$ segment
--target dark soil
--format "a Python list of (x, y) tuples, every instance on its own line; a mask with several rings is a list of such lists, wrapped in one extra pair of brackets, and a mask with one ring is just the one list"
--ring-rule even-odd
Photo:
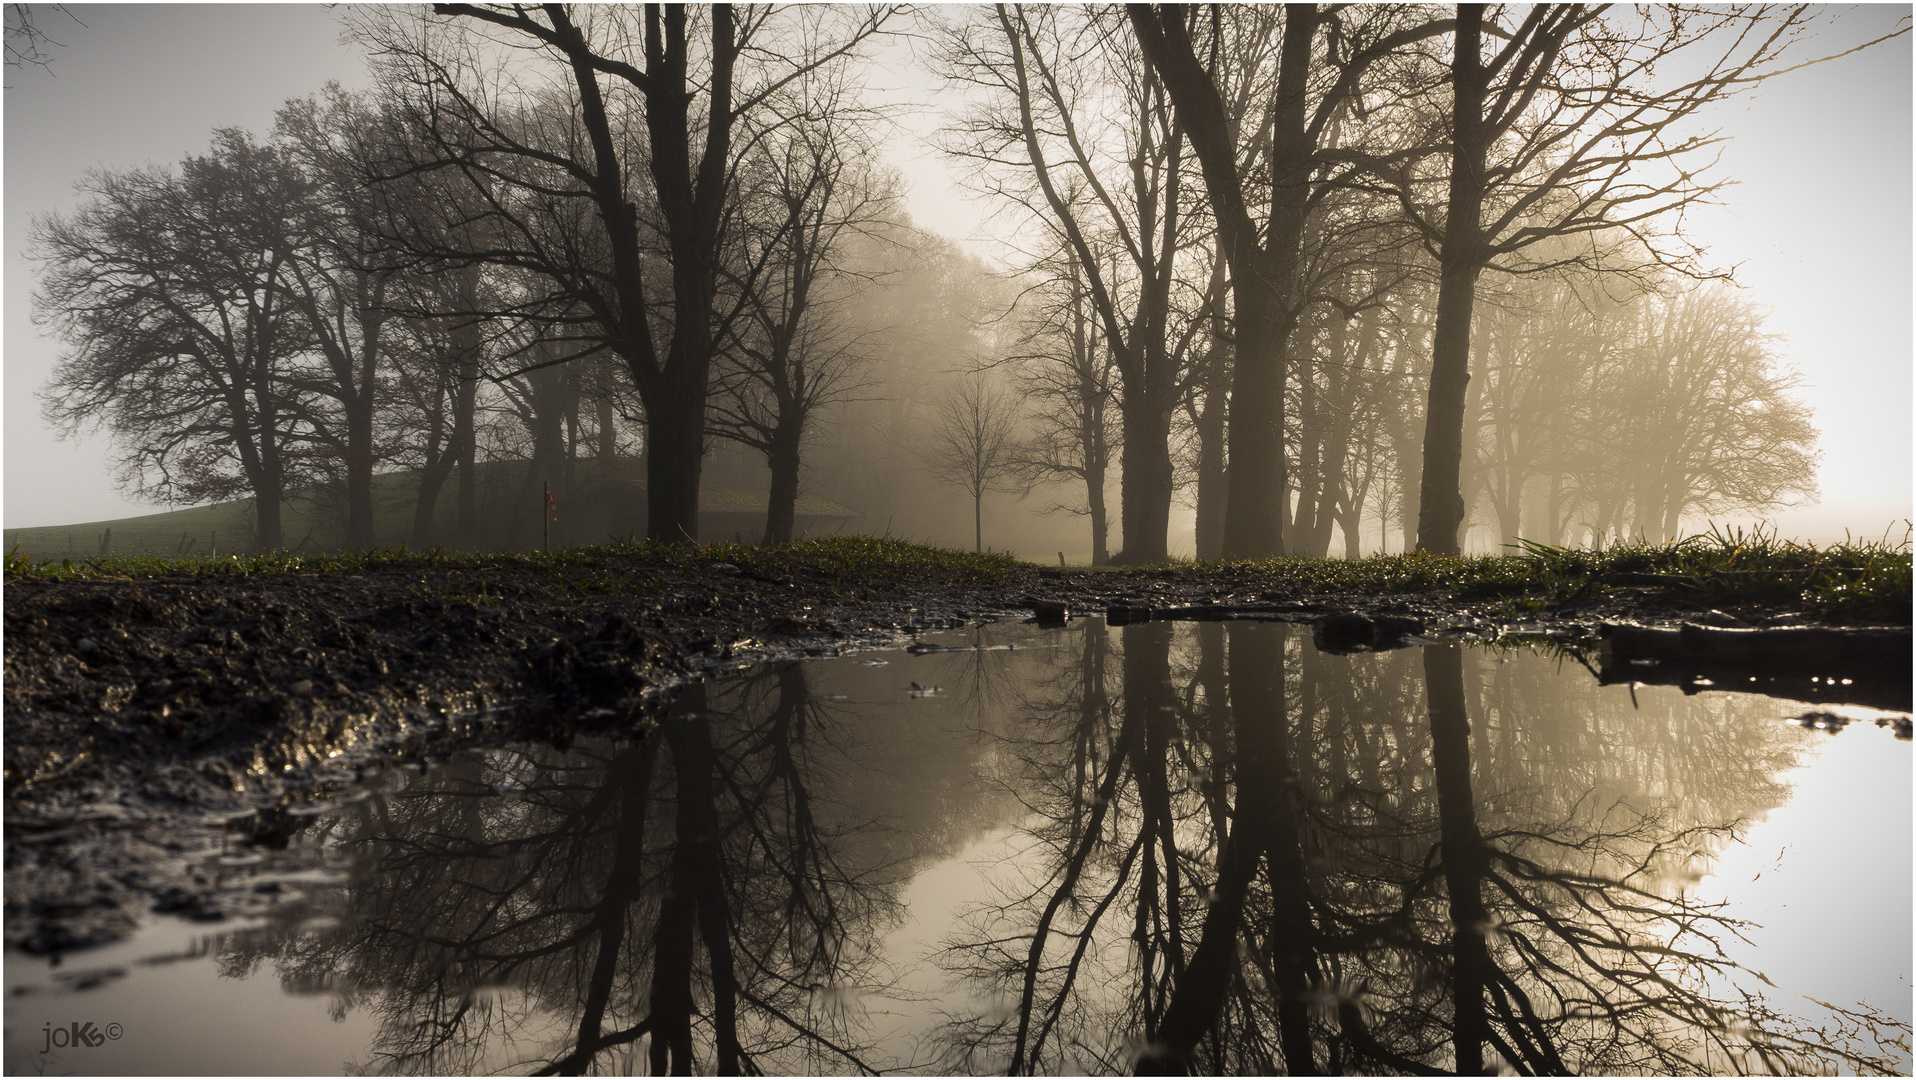
[(448, 564), (422, 560), (359, 571), (9, 581), (5, 593), (5, 942), (35, 952), (58, 952), (124, 935), (147, 909), (218, 919), (222, 902), (206, 867), (210, 850), (283, 845), (288, 812), (346, 789), (367, 773), (436, 757), (456, 746), (533, 739), (564, 744), (582, 730), (639, 729), (677, 685), (759, 661), (899, 645), (921, 632), (1031, 615), (1037, 601), (1062, 602), (1073, 615), (1204, 607), (1252, 606), (1282, 618), (1315, 622), (1342, 611), (1407, 620), (1427, 636), (1497, 637), (1514, 632), (1589, 646), (1601, 621), (1766, 626), (1815, 621), (1777, 606), (1713, 610), (1666, 588), (1621, 588), (1532, 615), (1501, 601), (1462, 602), (1447, 592), (1280, 594), (1252, 567), (1077, 571), (1019, 568), (991, 574), (937, 566), (823, 569), (796, 561), (774, 574), (709, 559), (636, 551), (611, 554), (583, 576), (507, 556)]

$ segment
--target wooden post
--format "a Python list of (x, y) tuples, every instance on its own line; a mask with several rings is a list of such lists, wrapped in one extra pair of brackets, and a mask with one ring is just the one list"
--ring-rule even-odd
[(542, 507), (543, 537), (543, 546), (544, 550), (550, 551), (550, 522), (552, 518), (552, 496), (550, 490), (549, 481), (543, 482), (544, 496)]
[(1060, 567), (1062, 570), (1066, 565), (1064, 553), (1061, 551), (1058, 552)]

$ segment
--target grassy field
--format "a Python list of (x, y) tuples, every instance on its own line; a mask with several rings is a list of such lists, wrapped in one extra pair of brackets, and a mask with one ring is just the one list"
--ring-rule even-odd
[[(35, 560), (123, 555), (181, 556), (252, 551), (254, 544), (254, 512), (251, 498), (174, 511), (69, 525), (4, 530), (4, 550)], [(281, 509), (284, 544), (290, 550), (312, 554), (339, 548), (345, 535), (339, 497), (324, 492), (288, 500)], [(417, 472), (398, 472), (374, 476), (375, 535), (380, 546), (398, 547), (410, 539), (418, 485)], [(482, 514), (516, 494), (526, 466), (518, 461), (484, 463), (476, 470)], [(451, 520), (456, 500), (456, 487), (450, 482), (441, 491), (438, 508), (440, 522)]]

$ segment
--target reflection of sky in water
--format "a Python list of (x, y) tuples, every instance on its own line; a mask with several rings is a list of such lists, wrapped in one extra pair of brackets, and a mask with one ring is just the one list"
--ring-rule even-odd
[[(1746, 843), (1725, 851), (1699, 891), (1731, 900), (1739, 914), (1763, 925), (1749, 933), (1753, 947), (1732, 950), (1746, 965), (1761, 971), (1785, 992), (1841, 1005), (1866, 1002), (1906, 1021), (1910, 1020), (1911, 870), (1907, 854), (1911, 849), (1911, 763), (1908, 745), (1897, 743), (1887, 730), (1865, 723), (1852, 725), (1837, 736), (1812, 739), (1812, 760), (1786, 778), (1792, 787), (1790, 803), (1773, 811), (1749, 832)], [(1818, 1010), (1798, 1002), (1803, 1015), (1814, 1017)]]
[[(1104, 725), (1080, 745), (1095, 776), (1123, 734), (1113, 717), (1148, 700), (1126, 698), (1123, 651), (1145, 640), (1131, 631), (1049, 633), (1015, 625), (960, 636), (966, 641), (1017, 641), (1019, 650), (892, 656), (884, 667), (863, 657), (763, 672), (706, 695), (720, 831), (730, 838), (756, 831), (773, 838), (734, 849), (721, 845), (731, 889), (780, 871), (776, 835), (801, 805), (817, 826), (807, 841), (857, 886), (825, 884), (791, 902), (828, 900), (860, 912), (825, 952), (848, 958), (828, 982), (783, 989), (786, 1011), (825, 1017), (875, 1067), (1001, 1071), (1009, 1059), (1000, 1037), (977, 1038), (968, 1059), (950, 1040), (1018, 1010), (1018, 980), (982, 980), (943, 950), (986, 931), (1024, 947), (1070, 837), (1041, 812), (1070, 770), (1068, 743), (1052, 739), (1086, 708), (1088, 682), (1078, 662), (1102, 655)], [(1784, 701), (1667, 688), (1598, 688), (1582, 668), (1523, 651), (1463, 654), (1477, 824), (1486, 833), (1548, 821), (1585, 833), (1620, 808), (1668, 810), (1660, 828), (1753, 821), (1743, 845), (1708, 840), (1703, 863), (1663, 859), (1652, 876), (1669, 889), (1729, 900), (1729, 915), (1764, 924), (1729, 953), (1776, 983), (1777, 1006), (1817, 1021), (1804, 996), (1841, 1004), (1864, 1003), (1906, 1021), (1910, 1012), (1910, 748), (1867, 722), (1833, 737), (1781, 723), (1801, 710)], [(310, 891), (311, 911), (287, 904), (266, 932), (221, 936), (212, 927), (158, 918), (128, 943), (45, 962), (10, 954), (7, 967), (7, 1073), (328, 1073), (391, 1070), (378, 951), (355, 947), (353, 916), (335, 928), (305, 920), (306, 941), (332, 941), (340, 952), (314, 951), (296, 976), (297, 942), (271, 931), (319, 914), (353, 911), (353, 897), (385, 896), (385, 903), (424, 903), (403, 888), (333, 891), (320, 875), (286, 876), (283, 856), (272, 861), (288, 900)], [(1376, 852), (1398, 843), (1409, 867), (1433, 841), (1435, 824), (1400, 841), (1374, 829), (1374, 819), (1348, 813), (1352, 788), (1389, 793), (1399, 813), (1433, 812), (1432, 779), (1406, 762), (1428, 761), (1421, 651), (1330, 658), (1288, 634), (1278, 660), (1293, 753), (1324, 820), (1367, 821), (1362, 841), (1315, 826), (1302, 833), (1307, 874), (1347, 902), (1352, 883), (1336, 884), (1351, 866), (1385, 867)], [(341, 845), (376, 816), (439, 804), (407, 804), (396, 791), (467, 799), (394, 834), (429, 854), (436, 829), (507, 843), (541, 819), (540, 786), (578, 785), (586, 805), (607, 761), (633, 762), (630, 744), (583, 741), (568, 757), (548, 748), (486, 751), (423, 777), (384, 781), (385, 792), (331, 823), (328, 844)], [(1155, 630), (1168, 680), (1149, 709), (1180, 724), (1161, 748), (1188, 813), (1171, 825), (1185, 865), (1185, 949), (1195, 946), (1216, 869), (1201, 792), (1215, 758), (1203, 726), (1222, 669), (1192, 626)], [(421, 1060), (458, 1071), (522, 1071), (568, 1052), (580, 1007), (566, 1005), (566, 985), (582, 998), (591, 951), (534, 978), (536, 985), (463, 989), (456, 975), (442, 979), (452, 994), (468, 994), (458, 1054)], [(1089, 1067), (1141, 1045), (1138, 1032), (1119, 1020), (1134, 993), (1136, 908), (1110, 916), (1087, 946), (1084, 981), (1063, 1010), (1044, 1068)], [(643, 1017), (647, 965), (673, 845), (674, 789), (660, 763), (656, 768), (637, 898), (605, 1029)], [(805, 951), (817, 936), (755, 920), (775, 917), (783, 894), (739, 892), (732, 932), (741, 955)], [(741, 1001), (741, 1041), (768, 1040), (757, 1062), (768, 1071), (847, 1071), (844, 1059), (775, 1049), (777, 1025)], [(124, 1037), (98, 1047), (39, 1054), (48, 1025), (90, 1020), (123, 1024)], [(1099, 848), (1060, 919), (1078, 919), (1124, 872)], [(560, 912), (565, 891), (519, 890), (506, 905), (572, 926)], [(596, 1057), (600, 1071), (646, 1071), (644, 1040), (609, 1048)], [(711, 987), (695, 978), (698, 1067), (709, 1072)], [(313, 955), (351, 957), (360, 985), (315, 975)], [(1394, 993), (1429, 991), (1426, 958)], [(1394, 1038), (1383, 996), (1369, 1004), (1373, 1026)], [(1120, 824), (1139, 811), (1121, 788), (1109, 811)], [(777, 989), (778, 974), (745, 978), (754, 994)], [(1624, 843), (1583, 870), (1644, 850)], [(236, 870), (239, 889), (251, 889), (263, 867)], [(1423, 1045), (1424, 1060), (1442, 1067), (1442, 1043)], [(83, 992), (84, 972), (117, 972)], [(153, 955), (201, 954), (152, 965)]]

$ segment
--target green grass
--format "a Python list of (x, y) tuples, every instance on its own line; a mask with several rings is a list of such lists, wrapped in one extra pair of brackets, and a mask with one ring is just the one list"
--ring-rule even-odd
[(1375, 556), (1361, 560), (1282, 558), (1243, 563), (1270, 576), (1272, 586), (1313, 592), (1355, 590), (1415, 592), (1442, 589), (1464, 599), (1504, 598), (1511, 613), (1544, 612), (1570, 601), (1600, 596), (1619, 587), (1603, 580), (1613, 574), (1657, 575), (1677, 594), (1724, 604), (1787, 604), (1827, 617), (1907, 623), (1911, 614), (1911, 541), (1852, 542), (1821, 547), (1776, 539), (1769, 531), (1714, 530), (1664, 545), (1628, 544), (1601, 550), (1557, 547), (1525, 540), (1517, 554), (1457, 557), (1422, 554)]
[(21, 550), (8, 552), (3, 570), (7, 579), (56, 580), (91, 578), (144, 578), (164, 575), (223, 576), (283, 573), (358, 573), (387, 568), (438, 568), (459, 571), (478, 584), (487, 569), (511, 565), (552, 572), (563, 587), (598, 591), (633, 577), (622, 569), (631, 563), (620, 556), (639, 556), (685, 570), (723, 562), (754, 574), (775, 578), (801, 570), (874, 586), (910, 583), (927, 570), (970, 580), (987, 580), (1027, 565), (1011, 554), (974, 554), (884, 537), (833, 535), (770, 548), (726, 542), (703, 545), (626, 541), (543, 551), (472, 553), (384, 548), (361, 552), (231, 554), (224, 556), (105, 555), (76, 558), (30, 558)]
[[(1359, 560), (1282, 557), (1214, 565), (1235, 578), (1253, 577), (1260, 589), (1302, 593), (1375, 592), (1447, 592), (1462, 600), (1498, 600), (1511, 616), (1547, 614), (1568, 603), (1600, 597), (1620, 587), (1603, 579), (1612, 574), (1650, 574), (1676, 594), (1715, 605), (1780, 604), (1835, 619), (1909, 623), (1911, 611), (1911, 547), (1909, 539), (1816, 546), (1777, 540), (1770, 534), (1716, 531), (1663, 545), (1624, 545), (1602, 550), (1554, 547), (1526, 541), (1518, 553), (1494, 556), (1382, 555)], [(633, 541), (541, 551), (502, 553), (414, 552), (401, 548), (352, 553), (227, 555), (222, 557), (127, 555), (34, 560), (17, 548), (5, 557), (7, 579), (58, 580), (71, 578), (282, 573), (353, 573), (392, 567), (457, 570), (458, 590), (484, 596), (489, 568), (530, 567), (550, 573), (560, 591), (650, 593), (660, 588), (642, 569), (649, 559), (688, 571), (702, 564), (727, 563), (751, 574), (780, 580), (799, 572), (825, 576), (848, 586), (880, 588), (918, 584), (927, 572), (978, 583), (1036, 565), (1008, 553), (976, 554), (885, 537), (840, 534), (770, 548), (726, 542), (703, 545)], [(1187, 561), (1165, 565), (1182, 570), (1200, 569)]]
[(6, 551), (20, 550), (35, 558), (80, 558), (101, 555), (103, 537), (108, 545), (103, 553), (177, 555), (186, 540), (191, 540), (193, 555), (209, 555), (215, 543), (228, 552), (251, 546), (252, 510), (250, 499), (126, 518), (59, 526), (8, 529), (3, 532)]

